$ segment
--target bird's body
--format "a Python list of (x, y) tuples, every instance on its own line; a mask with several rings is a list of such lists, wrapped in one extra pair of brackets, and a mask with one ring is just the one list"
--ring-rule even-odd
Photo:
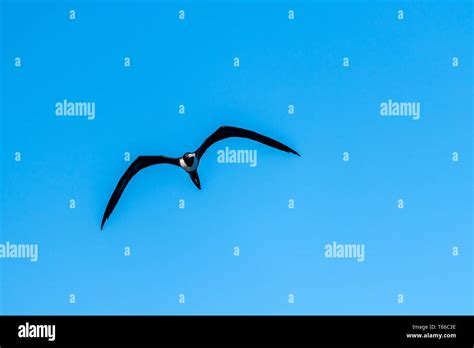
[(179, 165), (187, 172), (191, 172), (196, 171), (199, 163), (199, 161), (195, 154), (196, 153), (185, 153), (179, 160)]
[(227, 126), (222, 126), (204, 141), (198, 149), (194, 152), (187, 152), (181, 157), (175, 158), (164, 156), (138, 156), (135, 160), (128, 168), (119, 181), (108, 203), (102, 221), (101, 230), (114, 209), (126, 186), (133, 176), (141, 170), (149, 166), (159, 164), (170, 164), (181, 167), (184, 171), (188, 173), (192, 181), (199, 190), (201, 189), (200, 180), (197, 171), (201, 158), (207, 149), (216, 142), (231, 137), (238, 137), (245, 138), (257, 141), (271, 147), (287, 152), (293, 153), (299, 156), (297, 152), (283, 144), (275, 140), (252, 131), (240, 128)]

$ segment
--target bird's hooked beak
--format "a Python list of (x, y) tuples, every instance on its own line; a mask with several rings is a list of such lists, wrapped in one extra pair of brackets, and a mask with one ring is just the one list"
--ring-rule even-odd
[(201, 190), (200, 181), (199, 177), (196, 170), (193, 172), (189, 173), (191, 179), (198, 189)]

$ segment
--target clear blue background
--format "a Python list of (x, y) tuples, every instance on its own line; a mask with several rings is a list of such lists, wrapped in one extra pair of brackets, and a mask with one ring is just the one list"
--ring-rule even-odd
[[(1, 1), (1, 243), (39, 243), (39, 261), (1, 259), (1, 314), (473, 314), (472, 167), (472, 3), (468, 1), (282, 1), (202, 2), (101, 1)], [(300, 158), (245, 140), (233, 139), (210, 148), (199, 168), (203, 190), (198, 191), (183, 171), (170, 165), (148, 168), (133, 179), (102, 232), (99, 225), (106, 204), (127, 163), (122, 153), (179, 155), (197, 147), (205, 137), (223, 123), (252, 129), (284, 142), (303, 154)], [(54, 117), (55, 103), (63, 100), (96, 102), (96, 120)], [(421, 119), (379, 117), (379, 103), (389, 100), (421, 102)], [(331, 243), (365, 243), (365, 261), (324, 259), (324, 245)], [(258, 166), (217, 164), (216, 150), (226, 147), (258, 150)], [(178, 115), (178, 104), (186, 104), (186, 116)], [(186, 21), (178, 21), (178, 10), (186, 10)], [(342, 57), (350, 57), (350, 68), (342, 68)], [(287, 115), (288, 104), (295, 104), (296, 115)], [(287, 20), (288, 9), (295, 9), (295, 21)], [(131, 57), (132, 67), (123, 68), (123, 58)], [(14, 68), (14, 57), (22, 58), (22, 68)], [(180, 198), (186, 199), (186, 210), (177, 209)], [(76, 10), (76, 21), (68, 20), (69, 9)], [(186, 305), (178, 304), (179, 293), (186, 294)], [(459, 56), (460, 67), (452, 68), (451, 59)], [(344, 150), (350, 152), (350, 162), (341, 161)], [(405, 295), (405, 304), (396, 304), (399, 292)], [(234, 56), (240, 57), (241, 68), (233, 68)], [(397, 199), (405, 199), (405, 209), (397, 209)], [(460, 247), (460, 256), (452, 257), (452, 246)], [(233, 257), (233, 247), (239, 245), (242, 255)], [(453, 151), (460, 153), (460, 162), (451, 161)], [(405, 20), (397, 20), (398, 9), (404, 9)], [(288, 293), (295, 293), (295, 304), (288, 304)], [(15, 151), (22, 153), (22, 162), (14, 162)], [(288, 199), (295, 199), (296, 209), (288, 209)], [(123, 256), (125, 246), (131, 246), (131, 257)], [(68, 304), (70, 293), (76, 294), (76, 304)], [(71, 198), (76, 199), (76, 210), (68, 207)]]

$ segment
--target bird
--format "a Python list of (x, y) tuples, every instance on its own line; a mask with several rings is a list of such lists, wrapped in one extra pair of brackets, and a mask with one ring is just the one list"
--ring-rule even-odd
[(102, 218), (101, 229), (102, 230), (106, 222), (112, 213), (127, 185), (134, 176), (141, 170), (153, 165), (162, 164), (170, 164), (180, 167), (187, 173), (197, 189), (201, 190), (201, 185), (199, 176), (197, 170), (201, 159), (208, 148), (217, 142), (225, 139), (234, 137), (250, 139), (285, 152), (294, 154), (300, 157), (300, 154), (286, 145), (271, 138), (247, 129), (230, 126), (221, 126), (205, 140), (195, 152), (186, 152), (182, 157), (171, 157), (160, 155), (142, 155), (137, 157), (130, 165), (118, 182), (109, 200)]

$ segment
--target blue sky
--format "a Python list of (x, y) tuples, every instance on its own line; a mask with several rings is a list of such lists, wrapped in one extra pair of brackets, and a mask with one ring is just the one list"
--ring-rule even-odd
[[(0, 243), (36, 243), (39, 248), (39, 260), (1, 258), (0, 309), (3, 314), (473, 314), (472, 193), (472, 3), (468, 1), (384, 1), (242, 1), (119, 2), (97, 1), (1, 1), (1, 206)], [(158, 154), (177, 156), (197, 148), (203, 140), (222, 124), (243, 127), (271, 136), (300, 152), (300, 158), (242, 139), (229, 139), (210, 148), (199, 167), (202, 188), (199, 192), (181, 169), (165, 165), (146, 169), (132, 180), (102, 232), (99, 227), (104, 208), (118, 180), (129, 164), (122, 159), (127, 150), (132, 156)], [(380, 103), (390, 100), (421, 103), (421, 119), (380, 117)], [(96, 119), (56, 117), (55, 104), (64, 100), (96, 103)], [(217, 150), (225, 148), (258, 150), (258, 166), (217, 163)], [(366, 260), (324, 258), (326, 243), (364, 244)], [(185, 9), (185, 20), (178, 20), (178, 10)], [(295, 20), (288, 20), (288, 10), (295, 10)], [(124, 67), (124, 57), (131, 57), (131, 67)], [(233, 57), (240, 57), (240, 67), (233, 67)], [(178, 114), (179, 104), (185, 105), (186, 115)], [(69, 199), (76, 199), (76, 209), (69, 209)], [(295, 105), (295, 115), (288, 115), (289, 104)], [(178, 200), (185, 199), (186, 209), (179, 209)], [(288, 199), (295, 200), (295, 209), (288, 209)], [(233, 247), (240, 247), (240, 257), (233, 256)], [(459, 152), (459, 161), (453, 163), (452, 152)], [(349, 57), (350, 67), (343, 67), (343, 57)], [(185, 294), (185, 304), (179, 304), (178, 294)], [(69, 10), (76, 10), (76, 19), (69, 19)], [(288, 294), (295, 294), (295, 303), (288, 303)], [(21, 162), (15, 162), (14, 153), (21, 152)], [(15, 67), (15, 57), (21, 57), (21, 67)], [(396, 207), (399, 199), (404, 199), (404, 209)], [(124, 256), (124, 247), (130, 247), (131, 256)], [(452, 57), (459, 59), (459, 67), (453, 67)], [(77, 302), (69, 304), (69, 295), (74, 294)], [(397, 18), (400, 8), (404, 11), (403, 21)], [(452, 248), (459, 247), (459, 256), (453, 256)], [(404, 303), (397, 303), (398, 295), (403, 293)], [(342, 161), (347, 150), (351, 160)]]

